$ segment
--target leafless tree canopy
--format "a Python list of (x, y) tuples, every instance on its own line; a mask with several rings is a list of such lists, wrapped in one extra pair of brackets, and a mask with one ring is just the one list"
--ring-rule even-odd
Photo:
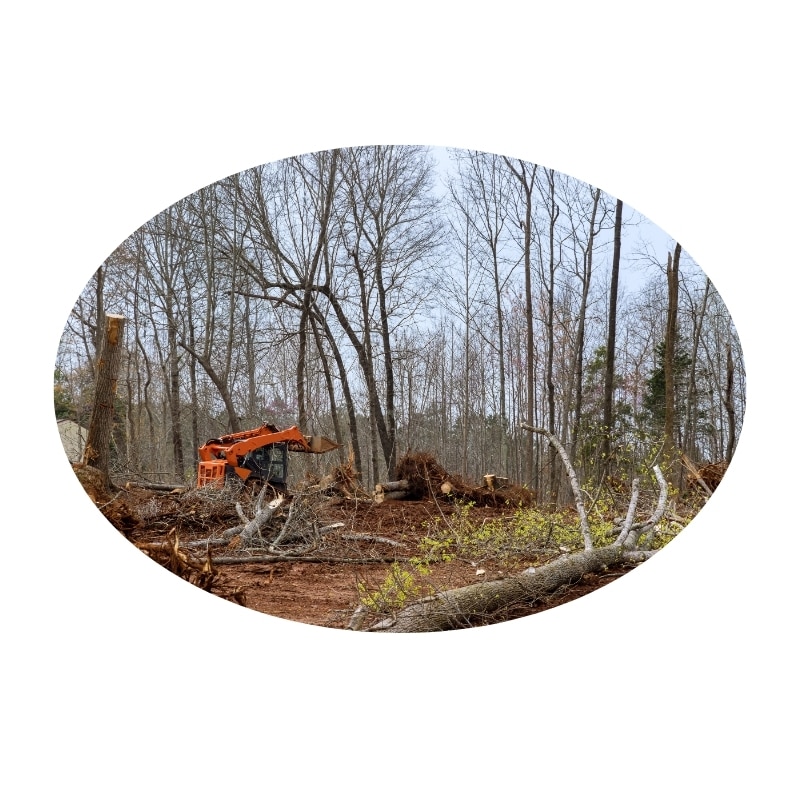
[[(344, 445), (327, 463), (351, 457), (366, 486), (395, 479), (398, 460), (408, 451), (433, 451), (446, 468), (475, 483), (486, 473), (498, 473), (554, 502), (570, 500), (571, 486), (554, 443), (521, 427), (547, 428), (562, 443), (580, 481), (616, 478), (629, 484), (665, 443), (695, 466), (731, 458), (745, 405), (743, 358), (729, 313), (714, 287), (685, 251), (602, 190), (541, 166), (487, 153), (383, 145), (314, 153), (246, 170), (200, 190), (147, 221), (97, 267), (66, 324), (56, 367), (57, 414), (87, 425), (93, 402), (102, 321), (109, 312), (126, 318), (111, 436), (111, 471), (118, 476), (154, 482), (192, 482), (198, 445), (211, 437), (268, 422), (325, 433)], [(671, 481), (683, 485), (690, 475), (680, 457), (672, 457)], [(303, 457), (296, 458), (296, 478), (311, 466)]]

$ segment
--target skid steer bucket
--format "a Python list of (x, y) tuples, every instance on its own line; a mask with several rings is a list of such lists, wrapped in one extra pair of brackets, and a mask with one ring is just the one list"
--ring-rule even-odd
[(324, 436), (307, 436), (306, 439), (309, 448), (309, 452), (319, 454), (331, 451), (337, 449), (340, 445)]

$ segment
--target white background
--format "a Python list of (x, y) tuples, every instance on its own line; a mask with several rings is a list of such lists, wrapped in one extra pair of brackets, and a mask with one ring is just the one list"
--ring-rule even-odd
[[(2, 33), (3, 374), (2, 711), (2, 780), (7, 797), (189, 797), (270, 796), (479, 797), (553, 790), (560, 797), (796, 797), (797, 634), (796, 389), (798, 126), (795, 120), (797, 60), (790, 19), (777, 2), (724, 5), (607, 3), (490, 3), (476, 12), (459, 3), (335, 3), (227, 4), (212, 14), (196, 3), (26, 4), (24, 12), (6, 12)], [(318, 149), (380, 143), (445, 145), (495, 151), (554, 167), (617, 195), (676, 237), (715, 282), (738, 325), (747, 365), (748, 407), (741, 442), (728, 476), (700, 517), (657, 558), (599, 593), (532, 618), (481, 630), (414, 636), (351, 634), (278, 621), (234, 606), (190, 587), (138, 554), (102, 520), (70, 474), (53, 421), (51, 378), (59, 336), (75, 298), (100, 262), (120, 241), (157, 212), (205, 184), (259, 163)]]

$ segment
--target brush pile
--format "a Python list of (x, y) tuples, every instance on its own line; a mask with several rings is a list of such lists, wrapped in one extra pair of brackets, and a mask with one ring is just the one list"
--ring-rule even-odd
[(163, 541), (137, 544), (139, 549), (163, 567), (184, 580), (195, 586), (220, 597), (242, 605), (246, 604), (246, 595), (243, 589), (222, 576), (213, 564), (209, 552), (200, 558), (181, 548), (177, 532), (173, 529), (165, 536)]
[(428, 452), (407, 453), (397, 464), (397, 480), (390, 483), (376, 485), (376, 499), (404, 499), (413, 500), (436, 499), (448, 502), (461, 501), (483, 506), (522, 505), (532, 505), (535, 501), (535, 494), (526, 488), (510, 484), (502, 480), (492, 481), (490, 485), (478, 486), (470, 485), (459, 475), (448, 473), (436, 459), (434, 455)]
[(104, 475), (101, 471), (93, 467), (80, 463), (75, 463), (72, 468), (85, 492), (108, 521), (125, 536), (129, 538), (139, 523), (139, 518), (123, 498), (123, 492), (112, 493)]
[(687, 487), (688, 491), (703, 491), (704, 493), (715, 492), (726, 472), (728, 465), (726, 461), (715, 462), (696, 466), (687, 464), (685, 459), (684, 462), (688, 468)]

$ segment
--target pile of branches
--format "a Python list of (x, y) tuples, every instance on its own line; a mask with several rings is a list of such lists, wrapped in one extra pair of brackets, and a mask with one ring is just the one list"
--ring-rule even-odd
[(222, 598), (245, 606), (246, 596), (242, 587), (235, 586), (220, 574), (212, 562), (211, 556), (207, 553), (201, 558), (193, 555), (181, 547), (177, 532), (174, 528), (164, 538), (163, 542), (153, 543), (140, 543), (135, 546), (163, 567), (189, 583)]
[(264, 563), (305, 557), (321, 547), (326, 534), (343, 524), (325, 525), (320, 524), (320, 511), (327, 497), (320, 488), (306, 489), (296, 493), (289, 498), (283, 495), (273, 496), (271, 487), (265, 485), (250, 507), (245, 508), (241, 499), (234, 504), (239, 523), (225, 529), (217, 536), (188, 542), (187, 546), (222, 552), (214, 557), (214, 564)]
[(118, 530), (129, 539), (140, 523), (139, 517), (124, 499), (123, 491), (110, 492), (108, 483), (104, 474), (98, 469), (82, 463), (77, 463), (72, 465), (74, 472), (85, 492), (107, 520)]
[(684, 455), (682, 459), (688, 473), (686, 483), (686, 487), (689, 492), (701, 493), (710, 496), (718, 487), (728, 467), (728, 461), (722, 461), (700, 465), (694, 464)]

